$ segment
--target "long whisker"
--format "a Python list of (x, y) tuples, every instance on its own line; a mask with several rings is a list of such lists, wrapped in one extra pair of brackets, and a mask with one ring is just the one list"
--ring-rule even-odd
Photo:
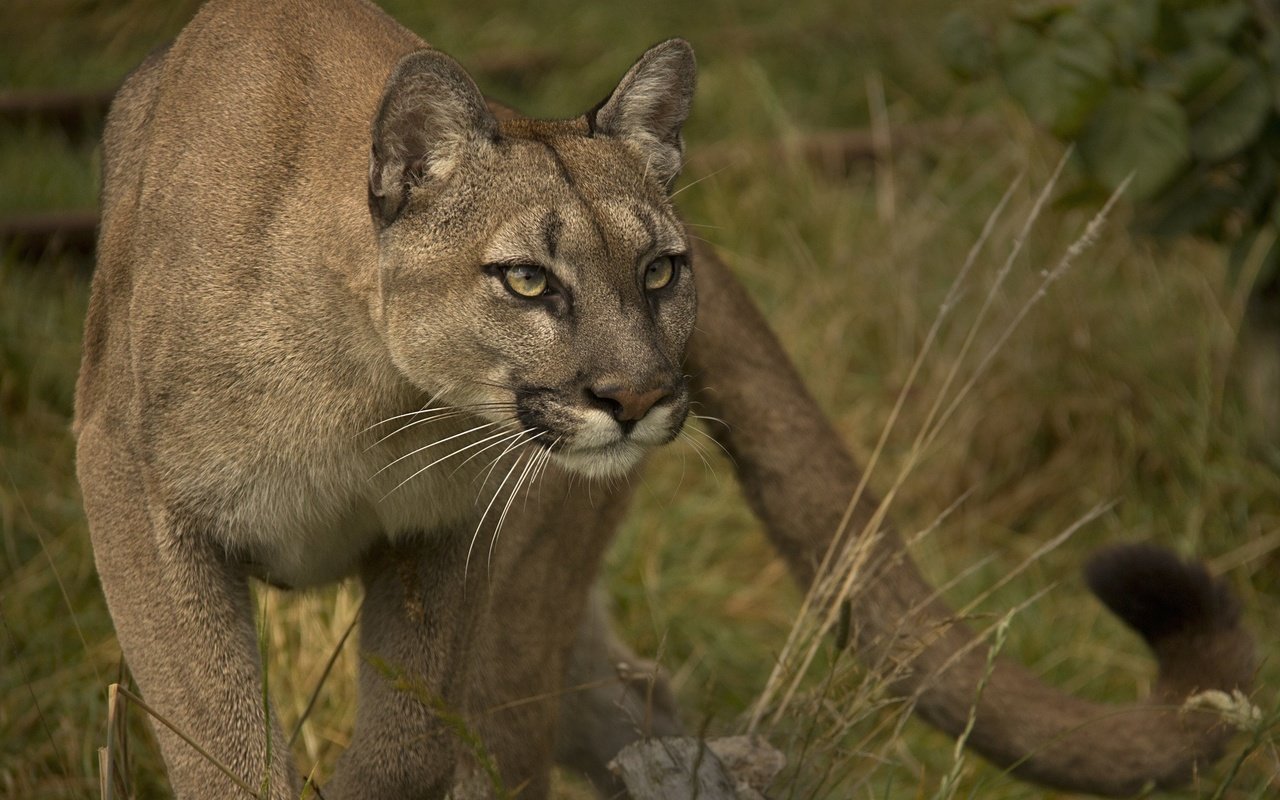
[(416, 416), (433, 411), (441, 410), (441, 407), (434, 408), (430, 407), (430, 401), (420, 409), (399, 414), (394, 415), (378, 421), (360, 430), (356, 435), (360, 435), (386, 424), (403, 418)]
[(537, 478), (544, 474), (549, 466), (553, 456), (555, 447), (563, 440), (564, 436), (559, 436), (549, 444), (545, 449), (545, 456)]
[(433, 407), (433, 404), (443, 396), (451, 387), (447, 385), (428, 397), (425, 403), (419, 410), (391, 416), (376, 423), (366, 428), (359, 433), (361, 434), (392, 421), (406, 417), (414, 416), (425, 413), (445, 408), (445, 406), (437, 406)]
[[(465, 465), (485, 452), (495, 447), (499, 446), (528, 432), (526, 429), (521, 428), (510, 434), (507, 437), (488, 445), (474, 453), (458, 465), (451, 474), (455, 474)], [(500, 453), (490, 464), (489, 472), (483, 473), (485, 480), (491, 472), (494, 464), (515, 445), (511, 445)], [(481, 476), (477, 476), (478, 481)]]
[(366, 452), (392, 437), (416, 425), (428, 422), (437, 422), (463, 416), (470, 416), (472, 412), (453, 409), (440, 409), (437, 413), (429, 415), (425, 414), (414, 420), (406, 423), (379, 438), (366, 448)]
[(465, 451), (494, 438), (511, 435), (504, 430), (454, 450), (422, 467), (385, 494), (381, 499), (384, 500), (393, 493), (422, 473), (434, 466)]
[(705, 431), (697, 427), (691, 427), (687, 429), (693, 433), (697, 433), (713, 444), (723, 452), (726, 457), (731, 463), (736, 464), (736, 460), (730, 452), (714, 437)]
[(527, 429), (522, 429), (519, 433), (526, 434), (532, 434), (529, 439), (522, 441), (519, 437), (506, 446), (490, 463), (481, 480), (482, 484), (487, 483), (490, 477), (493, 473), (499, 461), (508, 453), (513, 451), (527, 442), (542, 435), (543, 432), (536, 433)]
[(433, 441), (396, 458), (374, 473), (373, 478), (384, 472), (396, 464), (412, 456), (447, 442), (483, 429), (503, 424), (499, 422), (487, 422), (441, 439)]
[[(526, 489), (525, 500), (527, 507), (528, 496), (534, 484), (538, 483), (546, 472), (552, 459), (554, 449), (564, 437), (559, 436), (544, 448), (539, 466), (531, 477), (529, 485)], [(542, 488), (539, 484), (539, 490)]]
[(409, 428), (425, 422), (436, 422), (458, 417), (475, 415), (480, 412), (494, 413), (515, 411), (517, 406), (511, 403), (499, 402), (494, 402), (452, 407), (443, 407), (430, 410), (439, 413), (429, 414), (424, 414), (419, 418), (405, 424), (374, 442), (368, 449)]
[(497, 401), (471, 404), (442, 406), (433, 406), (429, 405), (437, 398), (433, 397), (429, 402), (420, 409), (390, 416), (361, 429), (356, 435), (362, 435), (376, 428), (401, 419), (446, 413), (463, 413), (468, 411), (495, 410), (510, 410), (515, 408), (514, 403)]
[[(486, 561), (486, 571), (491, 577), (492, 556), (501, 531), (515, 498), (524, 482), (539, 459), (541, 454), (536, 452), (527, 459), (525, 467), (515, 482), (499, 518), (491, 539)], [(539, 433), (527, 441), (532, 442), (544, 433)]]
[(695, 413), (690, 413), (691, 417), (698, 420), (718, 423), (730, 431), (733, 427), (725, 421), (717, 417)]
[(548, 463), (552, 460), (552, 453), (549, 448), (544, 448), (538, 455), (538, 464), (534, 468), (534, 474), (529, 476), (529, 482), (525, 486), (525, 508), (529, 508), (529, 493), (534, 489), (534, 485), (540, 480), (547, 468)]
[[(673, 198), (702, 182), (714, 177), (729, 168), (727, 167), (721, 167), (688, 183), (671, 193), (670, 197)], [(709, 226), (701, 226), (704, 227), (711, 227)]]
[(712, 466), (702, 446), (685, 431), (681, 431), (679, 436), (689, 444), (704, 465), (705, 469), (715, 478), (716, 482), (719, 483), (719, 476)]
[[(479, 520), (470, 542), (464, 564), (464, 587), (469, 573), (469, 563), (474, 547), (483, 524), (502, 489), (520, 464), (526, 453), (520, 453), (495, 490), (489, 502), (486, 506)], [(509, 449), (500, 454), (499, 459), (509, 451)]]

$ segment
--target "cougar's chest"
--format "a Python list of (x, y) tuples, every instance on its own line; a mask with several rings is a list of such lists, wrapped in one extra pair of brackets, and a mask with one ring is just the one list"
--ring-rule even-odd
[(472, 524), (486, 487), (485, 477), (501, 448), (486, 454), (482, 432), (467, 432), (478, 423), (472, 422), (418, 425), (398, 431), (396, 425), (370, 436), (357, 434), (326, 442), (299, 442), (286, 457), (257, 460), (248, 471), (253, 480), (242, 482), (233, 502), (224, 509), (222, 529), (229, 545), (256, 577), (273, 584), (301, 589), (338, 580), (357, 571), (361, 557), (379, 542), (409, 535), (458, 535)]

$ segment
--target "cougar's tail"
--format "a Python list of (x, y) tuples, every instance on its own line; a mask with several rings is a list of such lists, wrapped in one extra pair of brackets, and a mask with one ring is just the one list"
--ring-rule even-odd
[[(918, 572), (897, 536), (883, 531), (863, 545), (873, 548), (852, 601), (856, 654), (873, 665), (895, 664), (889, 678), (894, 691), (915, 699), (916, 713), (943, 730), (958, 736), (976, 711), (968, 745), (1021, 777), (1058, 788), (1116, 796), (1133, 795), (1149, 785), (1165, 787), (1184, 783), (1218, 756), (1231, 731), (1218, 713), (1182, 708), (1186, 698), (1200, 691), (1247, 689), (1256, 664), (1251, 637), (1240, 627), (1238, 605), (1225, 586), (1202, 569), (1153, 546), (1131, 545), (1107, 550), (1091, 561), (1086, 572), (1091, 587), (1108, 606), (1146, 639), (1158, 658), (1161, 672), (1148, 702), (1122, 706), (1090, 703), (1057, 690), (1006, 658), (989, 667), (986, 644), (978, 643)], [(859, 472), (744, 290), (710, 250), (701, 248), (696, 258), (700, 321), (690, 354), (708, 411), (730, 423), (715, 434), (733, 457), (742, 489), (798, 581), (810, 586), (840, 524)], [(875, 501), (865, 497), (845, 530), (861, 532), (875, 510)]]
[(935, 593), (901, 552), (897, 538), (887, 538), (866, 579), (872, 583), (855, 601), (854, 618), (864, 621), (856, 641), (858, 652), (882, 664), (891, 648), (906, 656), (892, 676), (894, 690), (916, 698), (915, 710), (930, 723), (955, 736), (964, 730), (972, 709), (976, 720), (967, 740), (970, 747), (1020, 777), (1057, 788), (1113, 796), (1133, 796), (1148, 786), (1169, 788), (1184, 784), (1218, 757), (1232, 730), (1217, 711), (1183, 708), (1188, 697), (1207, 690), (1247, 689), (1255, 667), (1252, 638), (1239, 626), (1239, 605), (1226, 586), (1197, 565), (1186, 563), (1164, 549), (1146, 545), (1128, 545), (1107, 549), (1093, 558), (1085, 569), (1089, 584), (1107, 606), (1144, 637), (1159, 661), (1159, 676), (1147, 702), (1124, 705), (1105, 705), (1084, 701), (1053, 688), (1011, 660), (999, 658), (993, 668), (987, 662), (987, 644), (972, 645), (973, 636), (942, 603), (927, 601)]

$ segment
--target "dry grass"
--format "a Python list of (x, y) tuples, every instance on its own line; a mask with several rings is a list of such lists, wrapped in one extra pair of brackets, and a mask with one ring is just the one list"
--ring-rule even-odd
[[(1103, 613), (1075, 576), (1084, 554), (1103, 541), (1147, 539), (1210, 558), (1241, 591), (1265, 658), (1256, 701), (1270, 716), (1186, 796), (1267, 797), (1278, 788), (1274, 630), (1280, 630), (1280, 444), (1255, 434), (1245, 410), (1237, 345), (1242, 306), (1217, 250), (1190, 242), (1162, 250), (1128, 236), (1123, 199), (1096, 240), (1005, 337), (1005, 333), (1096, 213), (1036, 204), (1062, 154), (981, 89), (957, 93), (933, 65), (926, 38), (939, 3), (845, 9), (804, 2), (785, 18), (752, 6), (669, 4), (639, 14), (559, 3), (551, 11), (481, 2), (451, 10), (408, 8), (411, 25), (462, 57), (511, 49), (543, 52), (563, 31), (552, 20), (573, 19), (575, 35), (535, 82), (489, 77), (488, 88), (537, 112), (570, 113), (605, 91), (633, 54), (667, 33), (680, 32), (697, 44), (704, 74), (689, 145), (744, 154), (687, 179), (679, 203), (699, 234), (720, 246), (762, 306), (860, 461), (877, 463), (870, 480), (929, 577), (989, 635), (990, 650), (1018, 659), (1058, 686), (1099, 699), (1127, 700), (1149, 689), (1152, 662), (1136, 639)], [(838, 614), (811, 615), (735, 493), (731, 466), (713, 456), (711, 472), (683, 443), (655, 459), (607, 565), (608, 586), (622, 627), (642, 652), (661, 652), (694, 729), (733, 733), (757, 723), (793, 761), (784, 797), (1046, 797), (959, 752), (952, 741), (905, 719), (878, 677), (820, 643), (817, 633), (842, 625)], [(95, 578), (75, 487), (67, 423), (86, 288), (69, 264), (42, 264), (37, 272), (0, 258), (0, 664), (0, 797), (96, 797), (99, 747), (107, 743), (107, 685), (117, 680), (118, 654)], [(270, 693), (289, 731), (321, 689), (292, 749), (322, 781), (347, 741), (354, 713), (355, 642), (337, 651), (360, 603), (357, 586), (297, 595), (266, 592)], [(122, 8), (56, 18), (32, 5), (19, 8), (32, 42), (15, 44), (3, 73), (24, 86), (37, 82), (39, 56), (101, 47), (98, 75), (63, 55), (50, 60), (51, 81), (80, 86), (115, 77), (182, 18), (138, 0)], [(91, 153), (25, 130), (0, 132), (0, 208), (59, 207), (92, 199)], [(848, 176), (804, 160), (801, 134), (873, 120), (885, 158)], [(126, 772), (138, 797), (164, 796), (163, 773), (137, 708), (128, 711)], [(977, 111), (1002, 134), (952, 132), (939, 141), (894, 149), (896, 127)], [(779, 158), (754, 142), (796, 142), (795, 155)], [(557, 791), (583, 797), (568, 781)]]

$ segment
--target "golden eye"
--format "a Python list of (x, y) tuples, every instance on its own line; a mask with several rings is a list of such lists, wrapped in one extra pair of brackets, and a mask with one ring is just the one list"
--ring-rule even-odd
[(527, 298), (535, 298), (547, 293), (548, 281), (545, 269), (532, 265), (516, 265), (505, 268), (503, 279), (508, 289), (519, 296)]
[(676, 264), (674, 256), (663, 256), (651, 262), (645, 270), (644, 279), (645, 289), (652, 291), (659, 290), (669, 285), (676, 275)]

